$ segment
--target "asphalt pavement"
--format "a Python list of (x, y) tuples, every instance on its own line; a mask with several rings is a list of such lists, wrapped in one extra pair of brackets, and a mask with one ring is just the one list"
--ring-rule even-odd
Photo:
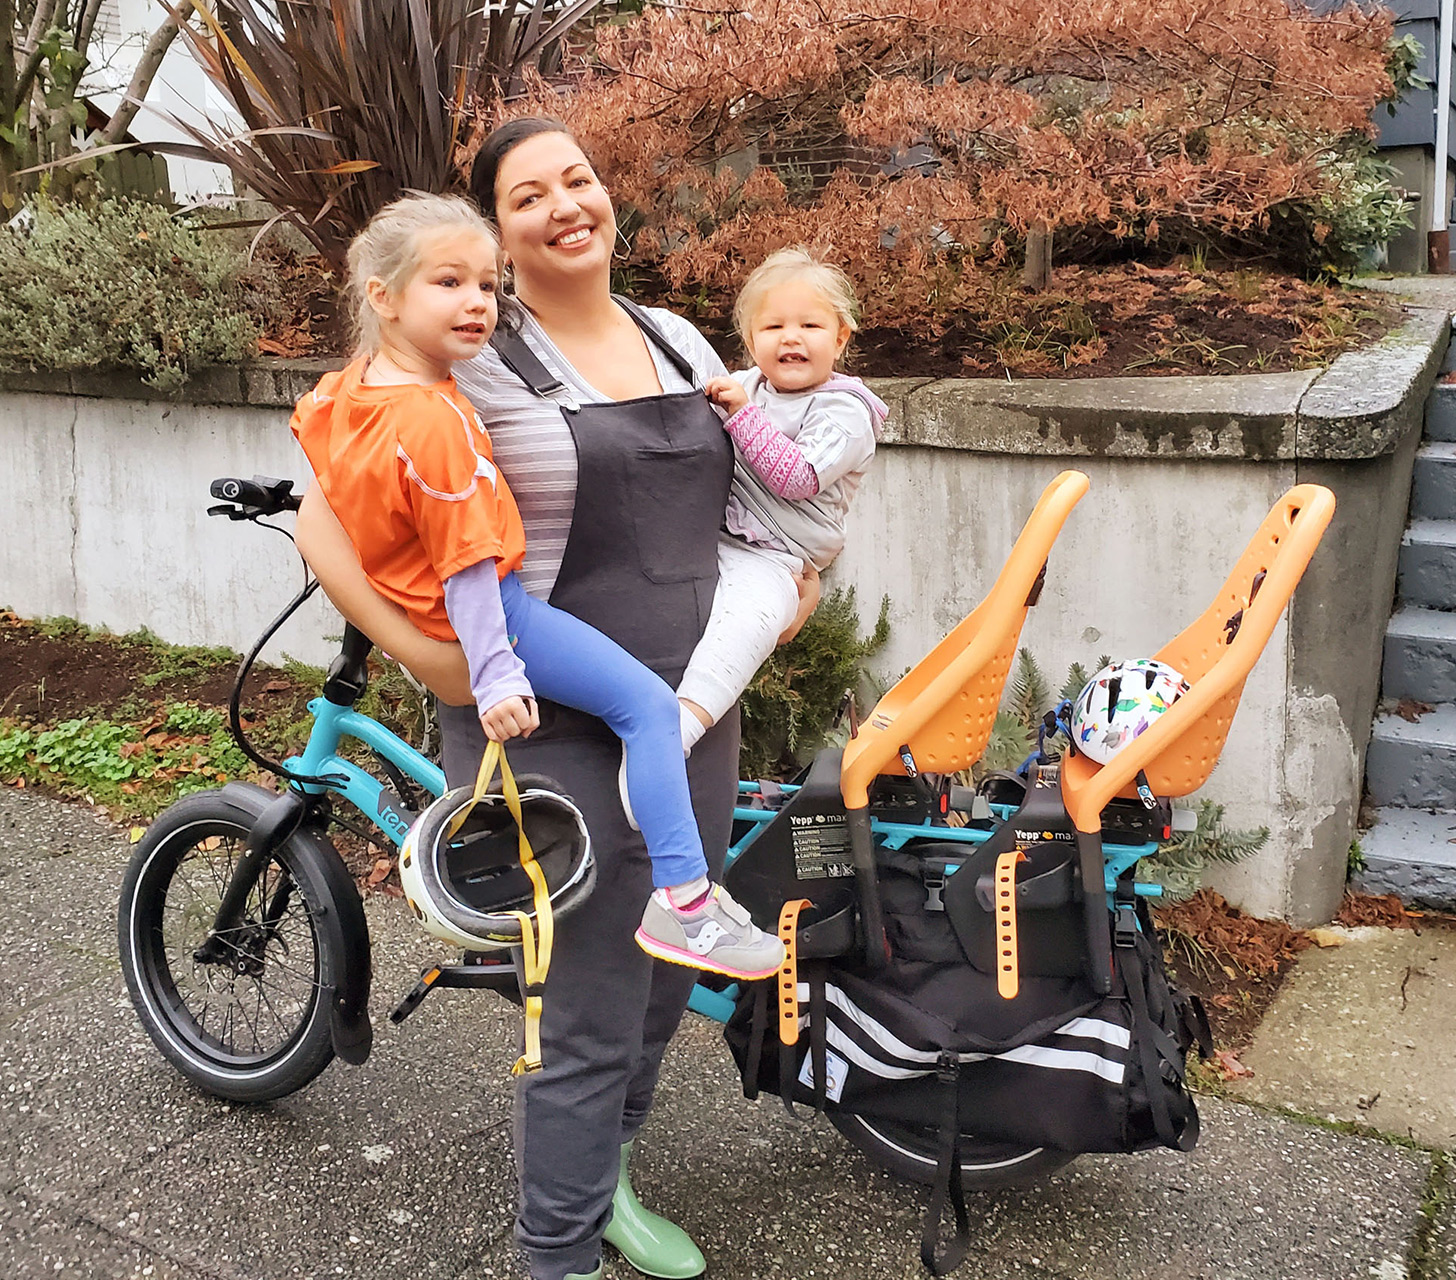
[[(523, 1275), (510, 1235), (513, 1199), (509, 1120), (517, 1010), (487, 993), (437, 992), (400, 1028), (384, 1017), (429, 960), (446, 958), (391, 898), (373, 897), (367, 906), (375, 943), (375, 1053), (359, 1068), (335, 1063), (308, 1089), (272, 1105), (229, 1106), (191, 1089), (155, 1051), (130, 1008), (116, 957), (114, 904), (129, 850), (126, 833), (80, 807), (0, 788), (0, 901), (6, 906), (0, 956), (0, 1279), (282, 1280), (299, 1276), (378, 1280), (479, 1280)], [(1339, 1089), (1317, 1072), (1302, 1080), (1296, 1063), (1340, 1059), (1342, 1029), (1365, 1004), (1321, 958), (1315, 987), (1306, 989), (1304, 961), (1287, 991), (1309, 1007), (1285, 1044), (1256, 1043), (1249, 1100), (1203, 1099), (1203, 1139), (1191, 1156), (1165, 1151), (1130, 1157), (1085, 1157), (1032, 1188), (972, 1198), (973, 1248), (958, 1276), (1010, 1280), (1456, 1280), (1455, 1179), (1443, 1169), (1453, 1133), (1439, 1120), (1419, 1131), (1404, 1122), (1435, 1096), (1410, 1087), (1403, 1109), (1360, 1106), (1380, 1085), (1358, 1093), (1362, 1056), (1404, 1081), (1422, 1060), (1366, 1026)], [(896, 1280), (922, 1276), (917, 1247), (925, 1193), (872, 1167), (819, 1118), (793, 1122), (775, 1099), (746, 1103), (716, 1025), (691, 1015), (669, 1053), (655, 1111), (639, 1144), (635, 1181), (646, 1203), (678, 1220), (703, 1247), (712, 1280)], [(1448, 1063), (1453, 1037), (1442, 998), (1426, 998), (1456, 972), (1456, 950), (1391, 957), (1379, 970), (1393, 983), (1410, 967), (1428, 976), (1406, 978), (1403, 1036)], [(607, 1276), (627, 1280), (637, 1274), (609, 1251)], [(1394, 1136), (1351, 1132), (1347, 1118)]]

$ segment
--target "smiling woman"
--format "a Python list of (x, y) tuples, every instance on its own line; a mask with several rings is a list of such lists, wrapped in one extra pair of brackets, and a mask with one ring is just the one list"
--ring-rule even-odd
[[(524, 119), (506, 124), (487, 139), (475, 163), (471, 190), (496, 220), (515, 286), (490, 346), (455, 372), (488, 430), (529, 536), (519, 581), (527, 591), (593, 625), (672, 685), (680, 678), (715, 598), (718, 541), (732, 474), (732, 447), (703, 388), (725, 368), (700, 334), (671, 312), (638, 308), (610, 293), (610, 263), (617, 225), (610, 198), (575, 139), (556, 120)], [(626, 1153), (648, 1113), (663, 1051), (685, 1008), (694, 975), (684, 966), (654, 964), (642, 940), (658, 871), (624, 812), (618, 780), (622, 747), (599, 720), (544, 701), (539, 732), (510, 746), (513, 765), (564, 780), (585, 818), (603, 871), (587, 905), (558, 922), (542, 1031), (543, 1068), (518, 1082), (516, 1151), (522, 1185), (516, 1231), (537, 1280), (599, 1275), (604, 1239), (649, 1275), (688, 1277), (704, 1270), (704, 1257), (679, 1228), (641, 1208), (626, 1177)], [(452, 680), (449, 665), (360, 584), (357, 558), (324, 504), (306, 499), (298, 527), (300, 542), (331, 595), (366, 632), (424, 675)], [(686, 767), (700, 845), (713, 875), (722, 869), (736, 790), (738, 721), (735, 709), (696, 746)], [(452, 786), (473, 778), (486, 739), (473, 707), (441, 705), (445, 768)], [(677, 769), (683, 768), (675, 699), (670, 695)], [(629, 800), (645, 833), (648, 825), (629, 776)], [(746, 928), (728, 910), (720, 926), (743, 937)], [(810, 576), (803, 615), (817, 599), (817, 578)]]

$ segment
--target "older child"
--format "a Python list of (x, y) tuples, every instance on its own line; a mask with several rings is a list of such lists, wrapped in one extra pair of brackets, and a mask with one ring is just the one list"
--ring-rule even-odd
[(843, 272), (799, 247), (774, 252), (748, 278), (735, 305), (734, 323), (756, 367), (707, 382), (706, 394), (729, 415), (723, 426), (735, 443), (735, 476), (719, 551), (719, 582), (707, 627), (678, 688), (685, 751), (732, 706), (797, 613), (796, 578), (804, 565), (825, 569), (844, 547), (846, 512), (872, 457), (888, 407), (859, 380), (834, 371), (857, 325), (854, 290)]
[(479, 353), (496, 327), (500, 248), (488, 224), (470, 202), (456, 197), (408, 196), (383, 208), (349, 246), (349, 280), (359, 332), (357, 356), (344, 370), (326, 375), (298, 404), (291, 424), (315, 472), (321, 491), (356, 548), (364, 571), (380, 594), (401, 606), (425, 635), (440, 640), (459, 638), (468, 659), (476, 705), (487, 737), (500, 742), (537, 728), (536, 694), (598, 716), (624, 741), (626, 790), (652, 860), (654, 889), (637, 936), (644, 949), (662, 958), (747, 979), (768, 976), (783, 963), (783, 945), (758, 929), (721, 888), (710, 883), (683, 767), (676, 699), (662, 680), (598, 630), (526, 593), (515, 576), (526, 547), (515, 499), (492, 462), (490, 442), (471, 404), (455, 389), (452, 363)]

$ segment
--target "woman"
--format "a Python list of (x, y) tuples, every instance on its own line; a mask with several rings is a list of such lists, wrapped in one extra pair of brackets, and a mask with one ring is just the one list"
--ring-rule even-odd
[[(731, 481), (732, 449), (701, 388), (725, 367), (692, 326), (667, 312), (627, 309), (610, 294), (610, 261), (618, 233), (611, 200), (576, 142), (560, 122), (528, 118), (502, 126), (487, 139), (472, 172), (472, 193), (497, 223), (517, 302), (505, 305), (494, 346), (455, 372), (459, 386), (476, 403), (527, 526), (526, 588), (602, 630), (675, 686), (705, 624), (716, 584), (716, 540)], [(510, 747), (516, 768), (561, 778), (582, 810), (601, 855), (596, 890), (587, 905), (558, 924), (542, 1030), (543, 1069), (518, 1084), (515, 1133), (521, 1193), (516, 1232), (536, 1280), (598, 1277), (603, 1238), (646, 1275), (687, 1278), (704, 1270), (703, 1256), (681, 1230), (638, 1205), (626, 1177), (627, 1153), (650, 1105), (661, 1056), (685, 1008), (693, 971), (652, 962), (632, 938), (652, 884), (645, 848), (626, 822), (616, 783), (621, 746), (599, 721), (545, 703), (538, 732)], [(449, 785), (472, 781), (485, 743), (458, 650), (426, 640), (368, 588), (343, 531), (312, 489), (299, 516), (298, 540), (342, 613), (437, 689)], [(731, 712), (695, 748), (688, 768), (695, 810), (712, 874), (721, 875), (737, 775), (738, 721)], [(799, 622), (818, 600), (817, 578), (806, 581)]]

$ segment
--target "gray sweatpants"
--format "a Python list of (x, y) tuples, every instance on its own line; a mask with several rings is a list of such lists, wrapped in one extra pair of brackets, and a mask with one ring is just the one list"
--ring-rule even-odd
[[(627, 826), (618, 793), (619, 741), (609, 737), (533, 738), (507, 745), (514, 771), (545, 774), (559, 782), (585, 815), (598, 865), (597, 885), (588, 901), (558, 923), (541, 1018), (543, 1069), (517, 1082), (514, 1143), (521, 1192), (515, 1234), (527, 1255), (534, 1280), (562, 1280), (568, 1274), (589, 1274), (596, 1266), (617, 1180), (619, 1147), (636, 1135), (650, 1106), (663, 1052), (680, 1020), (697, 971), (652, 960), (635, 942), (634, 934), (652, 888), (651, 865), (640, 836)], [(697, 744), (689, 761), (689, 783), (711, 876), (721, 877), (736, 791), (739, 727), (736, 707)], [(473, 783), (486, 742), (474, 709), (440, 706), (446, 777), (451, 787)]]

